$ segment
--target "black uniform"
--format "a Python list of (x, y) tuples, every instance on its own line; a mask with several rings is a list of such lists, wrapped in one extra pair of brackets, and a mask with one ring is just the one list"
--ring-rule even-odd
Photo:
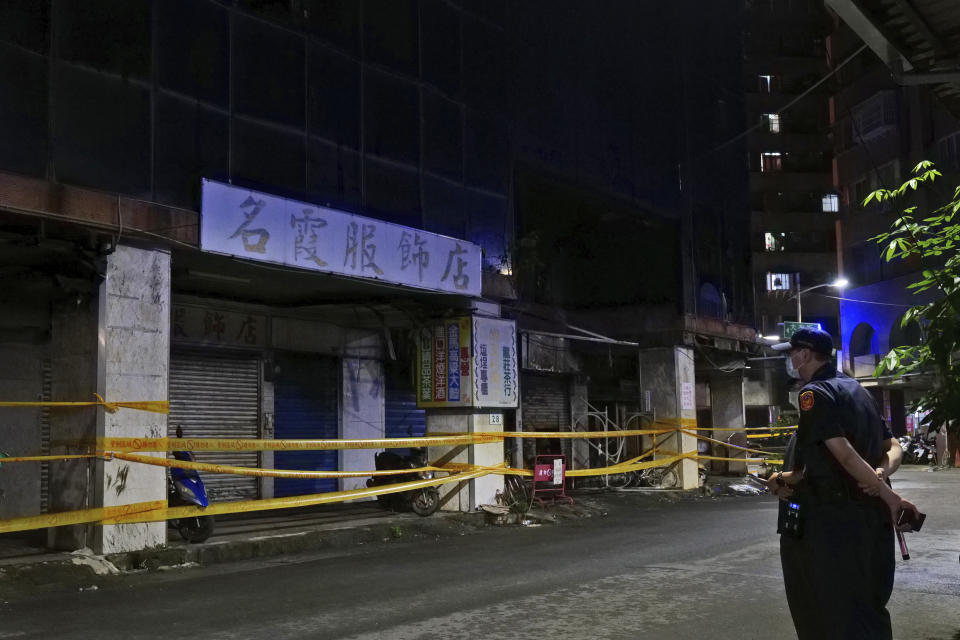
[(800, 392), (800, 419), (797, 434), (794, 468), (804, 468), (804, 478), (796, 487), (795, 499), (800, 502), (803, 515), (803, 532), (799, 539), (782, 537), (781, 556), (789, 607), (800, 639), (892, 639), (890, 619), (886, 604), (892, 592), (894, 573), (894, 534), (887, 507), (881, 499), (866, 496), (828, 450), (823, 441), (836, 437), (846, 437), (856, 451), (873, 467), (879, 466), (885, 451), (884, 442), (892, 436), (881, 417), (875, 401), (860, 384), (826, 364)]

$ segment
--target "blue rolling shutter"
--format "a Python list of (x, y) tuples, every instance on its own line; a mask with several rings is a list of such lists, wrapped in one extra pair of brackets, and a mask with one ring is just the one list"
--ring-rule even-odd
[[(278, 354), (276, 361), (280, 368), (280, 374), (275, 381), (275, 437), (279, 439), (335, 439), (339, 437), (339, 360), (331, 357), (294, 354)], [(274, 468), (282, 469), (335, 471), (338, 467), (338, 450), (324, 451), (276, 451), (274, 458)], [(338, 491), (338, 479), (292, 479), (276, 478), (274, 486), (274, 495), (278, 497)]]
[[(425, 435), (425, 410), (417, 408), (415, 391), (411, 388), (407, 388), (388, 378), (385, 402), (385, 434), (387, 438), (408, 437), (419, 437)], [(398, 448), (393, 450), (404, 455), (410, 453), (408, 448)]]

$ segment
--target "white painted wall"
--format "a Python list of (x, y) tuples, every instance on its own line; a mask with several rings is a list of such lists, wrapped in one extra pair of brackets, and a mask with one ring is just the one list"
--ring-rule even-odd
[[(345, 439), (360, 438), (372, 439), (385, 437), (385, 413), (383, 364), (380, 360), (348, 356), (342, 359), (341, 437)], [(375, 469), (374, 457), (377, 450), (371, 449), (346, 449), (340, 451), (340, 470), (345, 471), (359, 471)], [(366, 486), (366, 478), (344, 478), (340, 480), (341, 490), (360, 489)]]
[[(675, 346), (674, 351), (674, 359), (676, 370), (676, 383), (677, 404), (680, 420), (691, 421), (694, 429), (696, 424), (695, 381), (695, 364), (692, 349), (685, 347)], [(680, 481), (683, 489), (696, 489), (699, 485), (698, 465), (696, 461), (687, 459), (680, 463)], [(697, 452), (697, 439), (693, 436), (682, 433), (677, 435), (678, 451), (683, 454)], [(689, 385), (691, 391), (688, 406), (683, 406), (683, 396), (682, 389), (684, 384)]]
[[(170, 256), (168, 252), (142, 249), (120, 245), (107, 259), (107, 273), (100, 292), (98, 348), (98, 392), (108, 401), (142, 401), (167, 399), (170, 341)], [(166, 499), (165, 468), (115, 461), (97, 463), (96, 502), (104, 506), (110, 506)], [(166, 522), (102, 526), (97, 530), (95, 551), (103, 554), (137, 550), (166, 543)], [(115, 413), (98, 412), (97, 433), (98, 437), (164, 437), (167, 433), (167, 415), (123, 408)], [(162, 458), (164, 453), (151, 454)]]
[[(442, 510), (468, 512), (476, 509), (482, 504), (495, 504), (496, 492), (504, 489), (503, 475), (491, 474), (469, 481), (447, 483), (440, 488)], [(426, 435), (441, 433), (445, 434), (476, 433), (503, 431), (502, 425), (490, 425), (490, 414), (503, 416), (501, 411), (464, 409), (426, 409)], [(489, 444), (430, 447), (428, 460), (443, 463), (452, 462), (485, 466), (495, 466), (504, 462), (504, 443), (498, 442)]]
[[(471, 510), (475, 509), (484, 504), (496, 504), (496, 495), (498, 491), (502, 492), (504, 487), (504, 476), (497, 474), (490, 474), (473, 480), (472, 502), (469, 506)], [(504, 461), (505, 444), (500, 442), (472, 445), (472, 463), (481, 466), (494, 466), (501, 465)], [(473, 432), (478, 433), (503, 431), (503, 412), (495, 410), (490, 410), (472, 414)], [(491, 424), (495, 419), (491, 421), (491, 416), (500, 416), (499, 424)]]

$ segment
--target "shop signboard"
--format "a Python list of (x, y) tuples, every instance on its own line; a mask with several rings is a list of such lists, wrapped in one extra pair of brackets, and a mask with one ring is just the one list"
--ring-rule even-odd
[(805, 322), (785, 321), (783, 324), (783, 338), (785, 341), (790, 339), (795, 333), (801, 329), (811, 329), (822, 330), (820, 323), (812, 322)]
[(492, 407), (515, 408), (518, 402), (518, 375), (516, 326), (514, 321), (494, 318), (473, 317), (474, 391), (474, 407)]
[(417, 375), (417, 405), (422, 408), (450, 407), (503, 408), (516, 408), (518, 400), (518, 372), (515, 323), (511, 320), (476, 317), (461, 317), (433, 324), (420, 330), (418, 344)]
[(466, 317), (452, 319), (420, 329), (418, 342), (417, 385), (417, 405), (422, 408), (449, 407), (470, 407), (473, 400), (471, 378), (471, 319)]
[(205, 251), (351, 277), (383, 281), (416, 288), (477, 296), (481, 293), (481, 248), (473, 243), (416, 229), (204, 179), (202, 183), (201, 250)]
[(173, 342), (237, 347), (264, 348), (267, 342), (268, 322), (265, 315), (235, 312), (220, 309), (182, 305), (173, 305), (171, 311), (171, 335)]

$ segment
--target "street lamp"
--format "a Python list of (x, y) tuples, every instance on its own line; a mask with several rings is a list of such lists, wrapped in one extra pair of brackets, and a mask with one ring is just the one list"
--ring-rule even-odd
[(798, 290), (795, 297), (797, 298), (797, 322), (802, 322), (801, 295), (815, 289), (825, 287), (834, 287), (838, 289), (842, 289), (850, 283), (844, 278), (839, 278), (833, 282), (820, 284), (809, 287), (802, 290), (799, 289), (799, 274), (797, 274), (796, 279)]

